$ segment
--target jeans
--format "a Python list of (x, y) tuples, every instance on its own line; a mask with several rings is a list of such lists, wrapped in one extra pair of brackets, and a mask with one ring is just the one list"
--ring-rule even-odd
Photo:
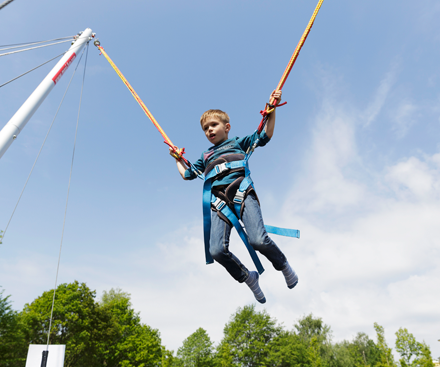
[[(248, 236), (249, 244), (256, 250), (265, 256), (273, 265), (276, 270), (282, 270), (288, 261), (285, 256), (274, 242), (268, 235), (265, 229), (260, 207), (258, 202), (252, 193), (245, 198), (242, 220)], [(211, 211), (210, 253), (214, 260), (220, 263), (230, 274), (234, 279), (241, 283), (248, 277), (248, 270), (233, 253), (229, 252), (229, 242), (231, 226), (218, 216), (217, 212)]]

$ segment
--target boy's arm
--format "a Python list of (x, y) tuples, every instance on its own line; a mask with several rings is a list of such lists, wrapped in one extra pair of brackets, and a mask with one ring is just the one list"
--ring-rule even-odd
[[(176, 160), (177, 168), (180, 174), (184, 180), (188, 180), (187, 179), (185, 176), (185, 172), (187, 168), (186, 167), (183, 163), (182, 160), (174, 159)], [(173, 154), (174, 150), (173, 152), (172, 148), (169, 148), (170, 154), (173, 158), (175, 158)]]
[[(197, 178), (197, 174), (194, 173), (192, 169), (190, 169), (190, 173), (188, 177), (186, 175), (185, 177), (185, 172), (189, 170), (188, 169), (181, 159), (180, 162), (177, 158), (176, 161), (177, 168), (181, 176), (184, 180), (192, 180), (195, 178)], [(194, 167), (202, 172), (203, 172), (204, 168), (202, 159), (198, 159), (194, 164)], [(174, 159), (173, 151), (170, 147), (169, 152), (170, 150), (170, 154)]]
[[(276, 107), (273, 112), (268, 115), (268, 119), (265, 128), (266, 135), (270, 138), (272, 138), (274, 131), (275, 125), (275, 121), (276, 115), (275, 117), (276, 111)], [(276, 99), (276, 104), (279, 104), (281, 101), (282, 90), (274, 90), (271, 94), (270, 99), (268, 100), (273, 101), (271, 100)]]
[(185, 172), (187, 169), (185, 165), (183, 163), (181, 159), (180, 161), (176, 159), (177, 168), (180, 174), (184, 180), (188, 180), (187, 179), (185, 176)]

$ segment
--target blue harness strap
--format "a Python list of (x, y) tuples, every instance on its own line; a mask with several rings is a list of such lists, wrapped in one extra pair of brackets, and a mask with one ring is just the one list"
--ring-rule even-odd
[(269, 233), (275, 234), (283, 236), (298, 238), (300, 238), (300, 232), (299, 230), (291, 229), (276, 227), (268, 225), (265, 225), (266, 231)]
[(214, 262), (209, 250), (211, 221), (211, 185), (212, 183), (210, 179), (209, 180), (205, 180), (203, 188), (203, 208), (204, 230), (204, 236), (205, 252), (206, 264), (210, 264)]
[(237, 216), (237, 218), (241, 219), (241, 208), (243, 201), (244, 201), (247, 189), (252, 185), (253, 187), (253, 182), (250, 176), (246, 176), (242, 181), (237, 191), (233, 200), (235, 212)]

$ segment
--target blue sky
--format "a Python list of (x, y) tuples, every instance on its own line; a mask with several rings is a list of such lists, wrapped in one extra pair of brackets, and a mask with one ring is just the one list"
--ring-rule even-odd
[[(271, 143), (255, 152), (250, 166), (267, 224), (301, 229), (301, 240), (274, 237), (301, 278), (295, 290), (288, 290), (281, 275), (263, 261), (266, 268), (260, 283), (268, 301), (263, 307), (289, 329), (303, 315), (312, 312), (333, 327), (334, 340), (350, 339), (360, 330), (374, 337), (373, 322), (383, 325), (390, 345), (399, 327), (404, 327), (431, 346), (434, 358), (440, 356), (438, 298), (440, 279), (439, 253), (440, 199), (440, 63), (440, 4), (435, 1), (325, 1), (304, 47), (282, 92), (288, 104), (278, 111), (275, 134)], [(204, 327), (215, 342), (220, 341), (224, 325), (236, 309), (255, 301), (246, 286), (237, 283), (217, 264), (205, 266), (202, 239), (201, 182), (182, 181), (162, 139), (103, 56), (91, 44), (89, 54), (60, 271), (59, 282), (83, 281), (98, 292), (118, 287), (131, 293), (135, 309), (141, 312), (142, 321), (160, 330), (164, 345), (176, 351), (184, 339), (199, 327)], [(89, 26), (175, 144), (186, 149), (189, 160), (196, 160), (209, 145), (199, 126), (199, 117), (206, 109), (221, 108), (230, 114), (233, 137), (254, 132), (260, 120), (259, 112), (277, 83), (316, 5), (315, 1), (245, 1), (142, 1), (75, 3), (16, 0), (0, 11), (1, 45), (70, 36)], [(18, 310), (54, 284), (82, 76), (81, 65), (0, 249), (0, 283)], [(5, 227), (72, 73), (72, 66), (0, 161), (0, 229)], [(0, 89), (0, 128), (11, 117), (49, 71), (53, 63)], [(1, 83), (66, 50), (65, 44), (0, 58)], [(251, 268), (252, 264), (236, 235), (230, 248)]]

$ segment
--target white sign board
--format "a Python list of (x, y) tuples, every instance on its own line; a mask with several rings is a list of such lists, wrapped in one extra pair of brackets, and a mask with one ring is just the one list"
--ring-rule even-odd
[[(65, 349), (66, 345), (49, 345), (48, 351), (49, 351), (47, 362), (47, 367), (64, 367)], [(41, 345), (31, 344), (29, 347), (26, 363), (26, 367), (41, 367), (42, 357), (43, 351), (47, 351), (47, 345)]]

